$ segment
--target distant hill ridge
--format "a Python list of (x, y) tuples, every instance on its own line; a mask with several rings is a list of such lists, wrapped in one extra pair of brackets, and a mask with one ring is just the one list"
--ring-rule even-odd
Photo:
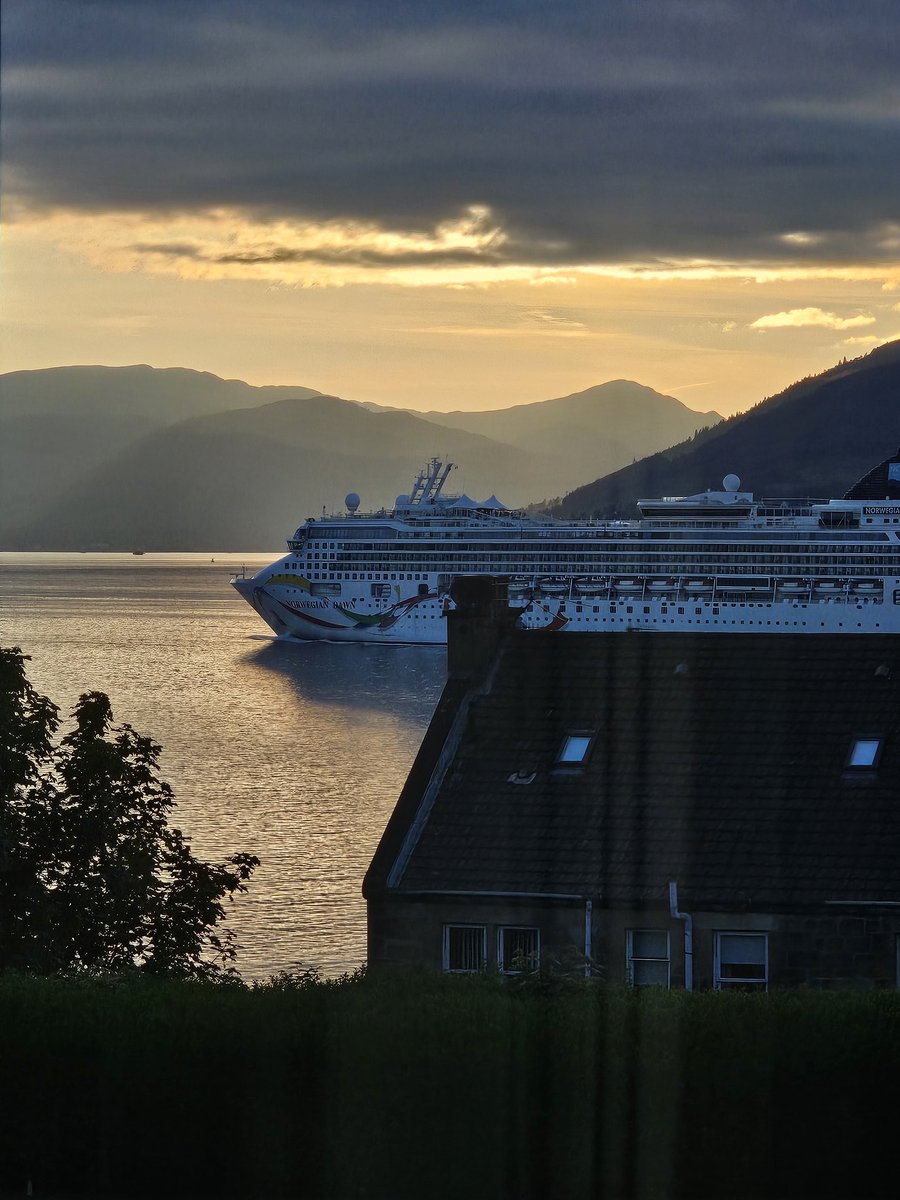
[(748, 410), (686, 440), (570, 492), (552, 510), (561, 516), (633, 516), (636, 499), (665, 495), (692, 494), (719, 483), (726, 473), (735, 472), (741, 477), (743, 487), (757, 495), (838, 497), (900, 444), (900, 341), (892, 341), (855, 360), (844, 360), (820, 375), (805, 378)]
[(555, 495), (689, 434), (718, 414), (700, 414), (639, 384), (619, 380), (571, 396), (494, 412), (456, 415), (449, 425), (414, 411), (361, 404), (304, 387), (258, 387), (185, 368), (60, 367), (0, 376), (0, 548), (23, 549), (249, 549), (277, 547), (300, 519), (323, 508), (340, 509), (347, 491), (360, 491), (365, 507), (389, 506), (398, 492), (407, 490), (421, 462), (437, 453), (459, 464), (453, 485), (479, 498), (496, 492), (507, 505), (522, 505), (541, 495)]

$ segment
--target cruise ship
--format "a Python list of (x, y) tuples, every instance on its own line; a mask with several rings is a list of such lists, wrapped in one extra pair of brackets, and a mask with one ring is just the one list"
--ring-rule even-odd
[(639, 501), (636, 520), (572, 521), (533, 516), (504, 506), (494, 495), (483, 502), (443, 492), (454, 464), (432, 460), (390, 510), (362, 513), (358, 494), (347, 495), (345, 513), (307, 519), (287, 542), (288, 553), (250, 578), (243, 571), (231, 583), (279, 637), (307, 640), (428, 644), (444, 644), (451, 582), (457, 575), (488, 574), (508, 577), (508, 597), (523, 628), (550, 631), (701, 631), (789, 633), (900, 633), (900, 452), (867, 474), (840, 500), (756, 500), (735, 475), (726, 475), (721, 488), (688, 496)]

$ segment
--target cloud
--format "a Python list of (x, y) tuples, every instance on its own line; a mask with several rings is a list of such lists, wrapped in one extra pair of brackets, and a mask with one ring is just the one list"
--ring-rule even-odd
[(873, 346), (885, 344), (892, 341), (900, 339), (900, 332), (886, 336), (866, 335), (854, 336), (843, 340), (839, 345), (843, 346), (864, 345)]
[(570, 335), (575, 334), (583, 334), (587, 332), (587, 327), (583, 322), (573, 319), (568, 315), (543, 309), (525, 311), (522, 315), (522, 320), (544, 332), (562, 333)]
[[(470, 262), (566, 271), (582, 266), (697, 261), (809, 267), (895, 263), (899, 238), (894, 164), (900, 157), (895, 54), (885, 30), (897, 25), (894, 8), (880, 2), (848, 7), (805, 0), (782, 6), (754, 6), (731, 0), (705, 4), (656, 0), (549, 6), (538, 0), (436, 0), (432, 5), (262, 1), (204, 0), (109, 4), (96, 0), (32, 0), (10, 5), (5, 19), (3, 91), (6, 219), (59, 210), (94, 217), (131, 213), (156, 223), (226, 209), (248, 222), (322, 225), (333, 222), (427, 237), (476, 206), (488, 210), (504, 237), (490, 246), (411, 250), (410, 271)], [(332, 267), (329, 252), (273, 242), (260, 251), (237, 247), (251, 259), (219, 264), (236, 268)], [(347, 250), (355, 269), (377, 273), (400, 255), (376, 249)], [(183, 240), (162, 228), (159, 239), (137, 238), (139, 245), (175, 246)]]
[[(430, 228), (391, 227), (371, 222), (334, 219), (319, 221), (271, 217), (226, 207), (155, 214), (120, 212), (88, 214), (73, 210), (31, 215), (8, 224), (5, 233), (8, 246), (33, 236), (100, 269), (199, 280), (242, 279), (292, 287), (387, 283), (407, 287), (483, 288), (515, 281), (536, 287), (575, 286), (594, 278), (648, 283), (734, 281), (759, 284), (834, 282), (873, 282), (888, 290), (900, 285), (900, 265), (876, 262), (866, 265), (773, 265), (696, 259), (574, 264), (533, 262), (525, 245), (517, 244), (487, 206), (472, 206)], [(535, 308), (539, 312), (569, 319), (561, 310)], [(731, 333), (734, 324), (726, 322), (721, 331)]]
[(816, 307), (808, 307), (765, 315), (752, 322), (749, 328), (761, 330), (788, 327), (820, 327), (836, 330), (844, 330), (873, 324), (877, 320), (874, 316), (863, 314), (844, 318)]

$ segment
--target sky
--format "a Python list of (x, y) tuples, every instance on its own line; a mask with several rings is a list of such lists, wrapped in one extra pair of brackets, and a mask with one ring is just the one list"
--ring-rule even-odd
[(629, 378), (671, 394), (697, 410), (739, 411), (805, 376), (900, 336), (900, 13), (896, 0), (595, 0), (591, 3), (518, 0), (326, 0), (3, 0), (1, 164), (2, 371), (85, 363), (185, 366), (255, 383), (297, 384), (362, 401), (436, 410), (496, 408), (563, 395), (615, 378)]

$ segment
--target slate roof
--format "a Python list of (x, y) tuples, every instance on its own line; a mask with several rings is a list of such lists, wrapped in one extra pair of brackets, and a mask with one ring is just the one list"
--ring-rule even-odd
[[(900, 639), (892, 636), (687, 633), (545, 634), (515, 631), (502, 644), (488, 691), (457, 689), (443, 702), (427, 753), (422, 753), (367, 879), (367, 893), (385, 886), (404, 894), (426, 891), (567, 893), (621, 905), (665, 903), (668, 881), (678, 881), (681, 907), (789, 910), (836, 900), (900, 901)], [(560, 769), (555, 763), (566, 733), (595, 731), (592, 753), (582, 769)], [(853, 739), (868, 735), (884, 739), (876, 770), (849, 770), (847, 761)], [(509, 782), (517, 774), (534, 777), (530, 783)]]

